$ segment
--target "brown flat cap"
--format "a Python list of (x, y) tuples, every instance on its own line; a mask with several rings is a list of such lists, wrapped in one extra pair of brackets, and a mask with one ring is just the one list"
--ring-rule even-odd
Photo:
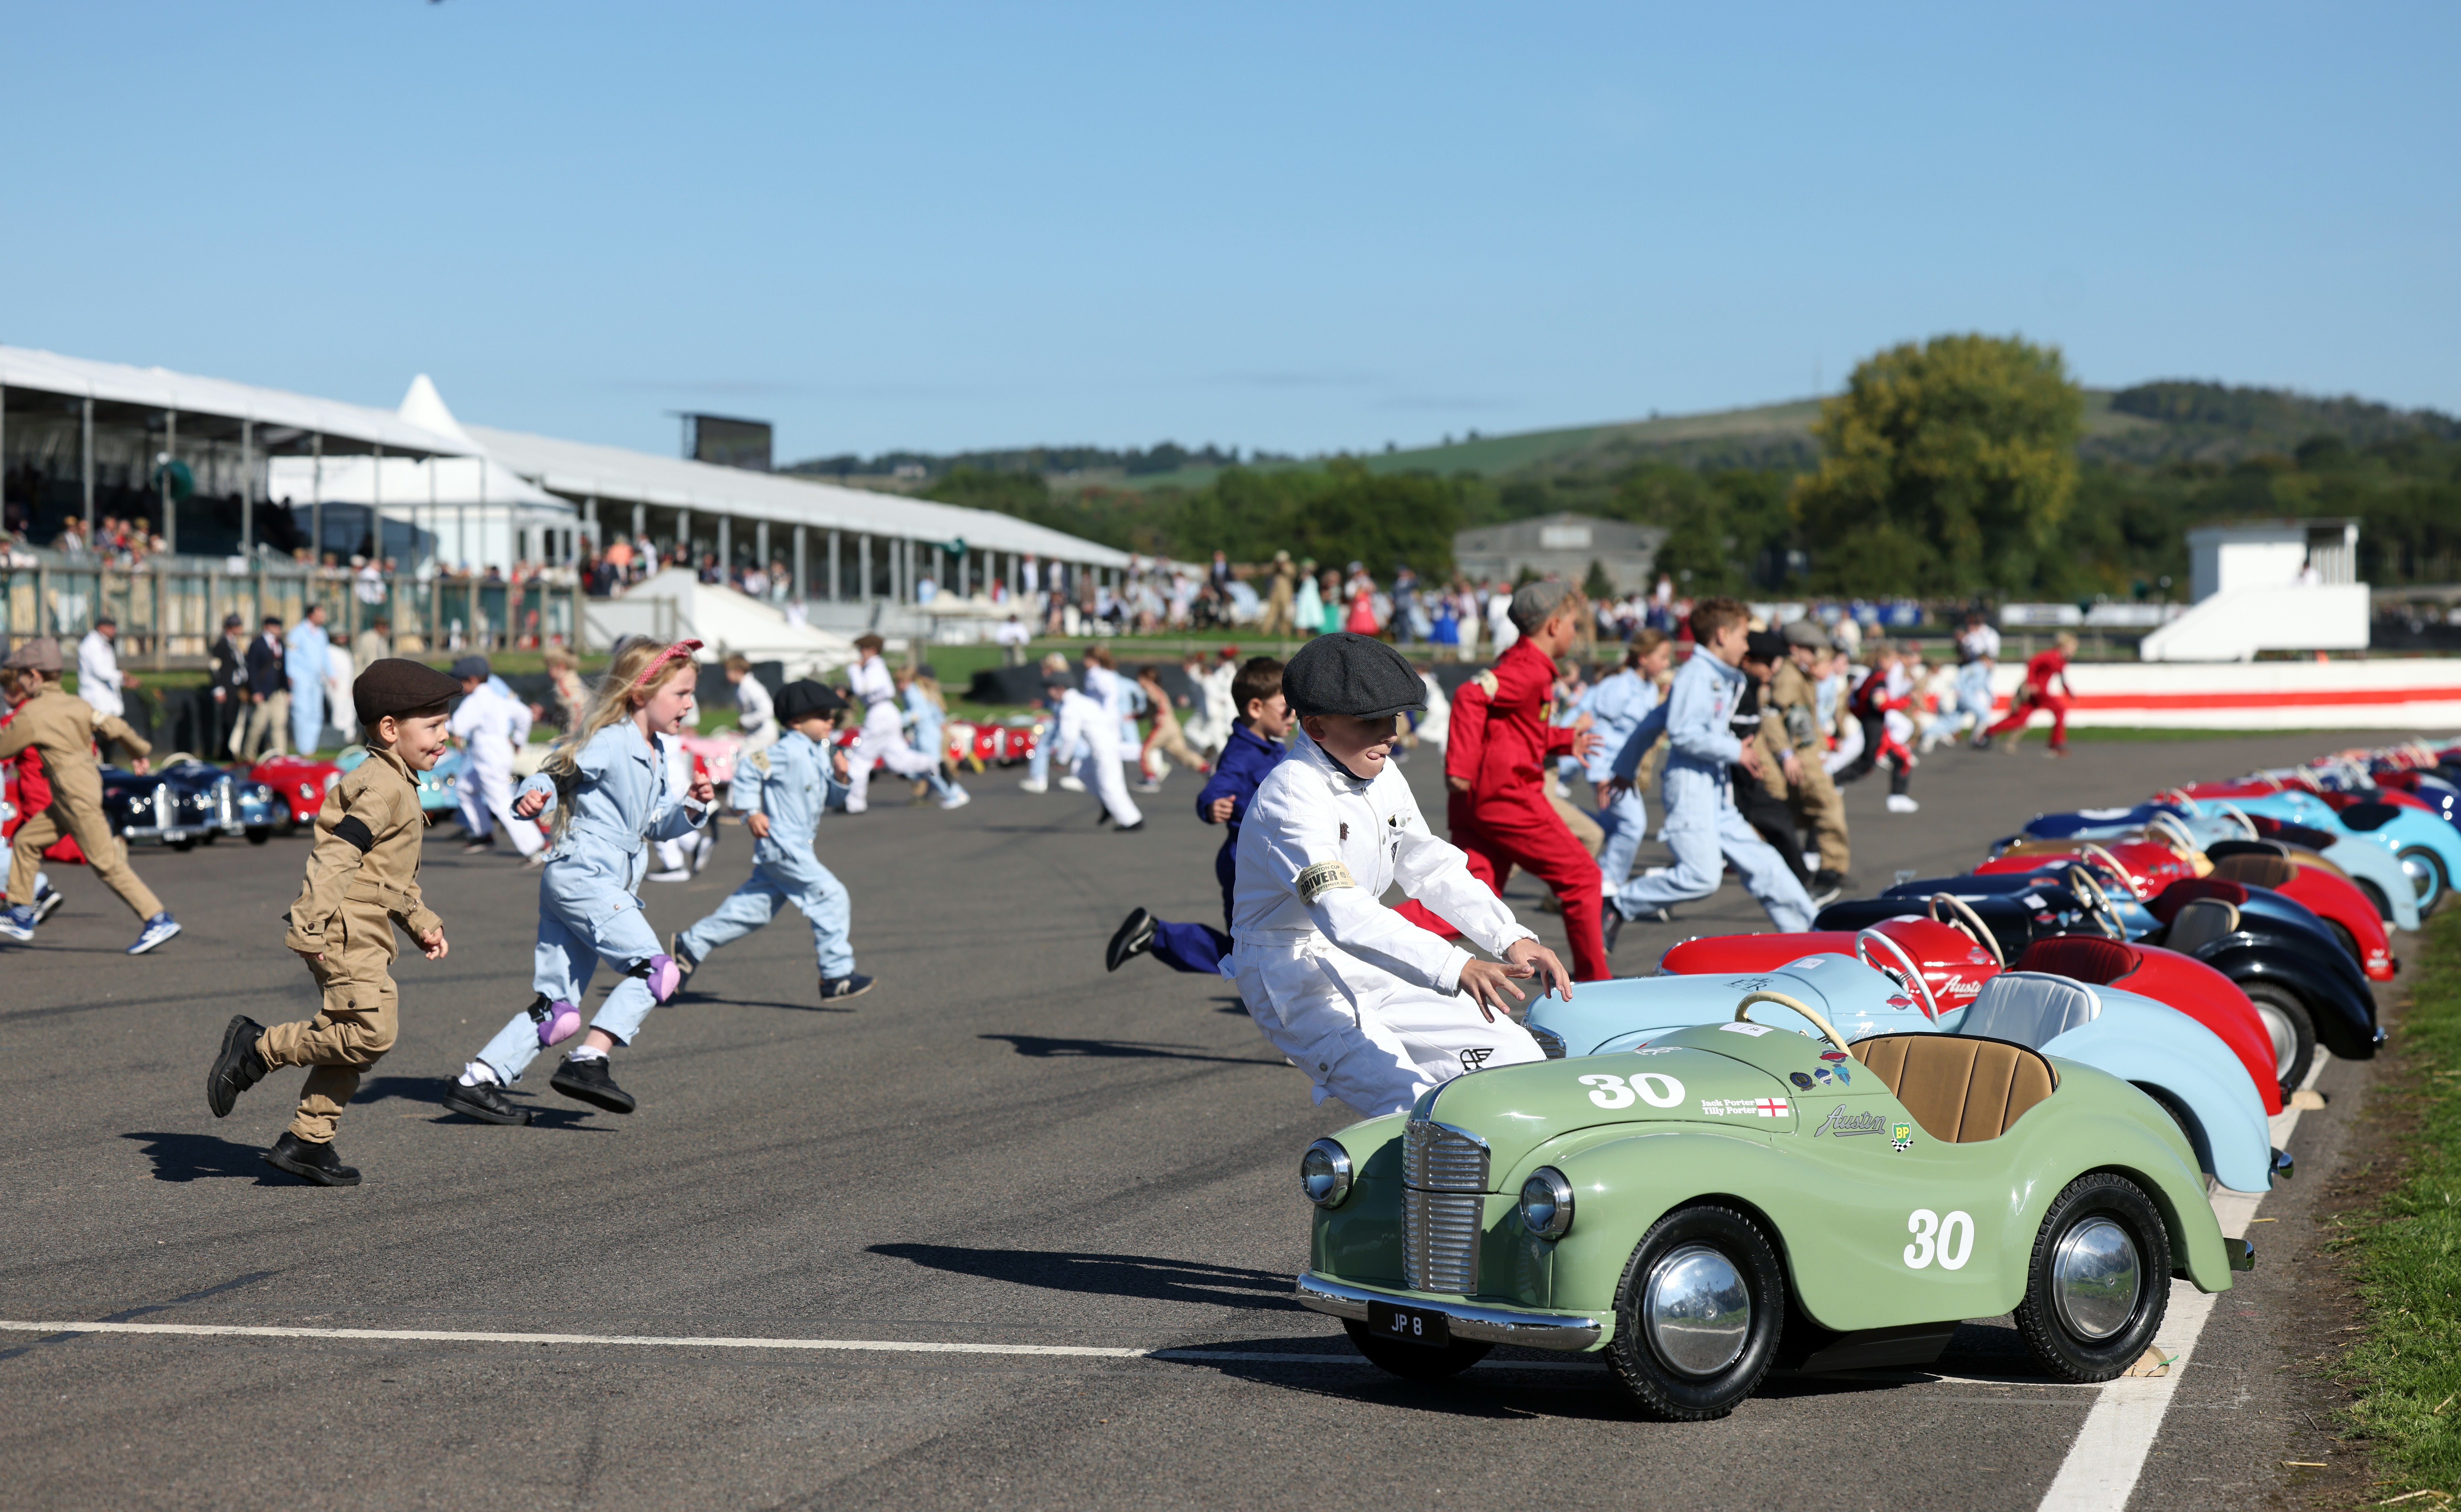
[(361, 724), (370, 728), (386, 715), (399, 716), (442, 705), (462, 693), (460, 680), (421, 663), (403, 658), (382, 658), (372, 663), (353, 683), (353, 698)]
[(33, 638), (19, 644), (0, 666), (6, 670), (32, 670), (58, 676), (62, 670), (62, 658), (59, 643), (54, 637), (42, 636)]

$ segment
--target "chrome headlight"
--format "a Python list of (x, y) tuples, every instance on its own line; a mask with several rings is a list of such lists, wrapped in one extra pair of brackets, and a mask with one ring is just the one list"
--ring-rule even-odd
[(1533, 1235), (1546, 1240), (1559, 1239), (1570, 1229), (1573, 1219), (1574, 1197), (1572, 1185), (1560, 1172), (1552, 1167), (1540, 1167), (1522, 1185), (1518, 1205), (1520, 1217)]
[(1325, 1208), (1337, 1207), (1347, 1196), (1352, 1182), (1353, 1168), (1347, 1151), (1332, 1139), (1319, 1139), (1310, 1145), (1303, 1156), (1300, 1174), (1303, 1193), (1316, 1205)]
[(1527, 1031), (1542, 1051), (1546, 1058), (1555, 1060), (1566, 1058), (1568, 1049), (1565, 1041), (1554, 1032), (1542, 1026), (1531, 1025), (1526, 1026)]

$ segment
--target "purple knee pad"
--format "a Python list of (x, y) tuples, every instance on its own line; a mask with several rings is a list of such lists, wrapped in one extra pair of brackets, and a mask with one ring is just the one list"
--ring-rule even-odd
[(546, 1006), (543, 1013), (534, 1013), (539, 1043), (544, 1048), (551, 1048), (575, 1034), (581, 1028), (581, 1017), (573, 1003), (556, 1001)]
[(682, 977), (681, 970), (671, 955), (660, 953), (650, 957), (636, 971), (647, 982), (653, 1003), (662, 1005), (671, 999), (680, 988)]

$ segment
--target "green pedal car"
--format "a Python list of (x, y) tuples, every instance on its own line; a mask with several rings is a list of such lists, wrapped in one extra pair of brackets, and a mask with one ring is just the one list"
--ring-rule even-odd
[[(1502, 1068), (1454, 1079), (1423, 1096), (1410, 1113), (1365, 1120), (1309, 1146), (1300, 1174), (1315, 1213), (1310, 1268), (1296, 1285), (1301, 1303), (1339, 1318), (1367, 1359), (1405, 1378), (1439, 1379), (1472, 1365), (1498, 1343), (1601, 1354), (1646, 1412), (1672, 1419), (1723, 1416), (1775, 1367), (1809, 1373), (1931, 1363), (1960, 1321), (2012, 1312), (2036, 1359), (2054, 1377), (2083, 1383), (2119, 1376), (2151, 1345), (2175, 1275), (2211, 1293), (2254, 1264), (2250, 1247), (2221, 1235), (2194, 1153), (2161, 1107), (2119, 1077), (2001, 1040), (1937, 1033), (1872, 1036), (1849, 1048), (1814, 1011), (1782, 993), (1744, 995), (1732, 1022), (1671, 1030), (1637, 1051)], [(1817, 1025), (1830, 1042), (1747, 1019), (1755, 1003), (1778, 1003)]]

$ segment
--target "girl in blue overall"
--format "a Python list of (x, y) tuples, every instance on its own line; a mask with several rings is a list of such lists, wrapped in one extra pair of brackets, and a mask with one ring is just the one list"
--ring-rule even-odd
[(619, 651), (587, 715), (548, 757), (545, 769), (524, 783), (512, 808), (524, 820), (553, 811), (558, 828), (541, 881), (533, 1005), (516, 1013), (469, 1064), (442, 1099), (447, 1109), (494, 1123), (526, 1123), (531, 1114), (503, 1096), (542, 1050), (566, 1041), (581, 1027), (577, 1009), (601, 956), (625, 974), (598, 1012), (583, 1043), (565, 1057), (549, 1083), (558, 1092), (614, 1113), (633, 1112), (635, 1099), (611, 1081), (607, 1052), (632, 1042), (652, 1008), (670, 999), (680, 985), (679, 971), (644, 918), (637, 894), (651, 842), (690, 833), (716, 797), (706, 777), (679, 793), (670, 779), (665, 746), (692, 722), (698, 640), (661, 648), (642, 640)]

